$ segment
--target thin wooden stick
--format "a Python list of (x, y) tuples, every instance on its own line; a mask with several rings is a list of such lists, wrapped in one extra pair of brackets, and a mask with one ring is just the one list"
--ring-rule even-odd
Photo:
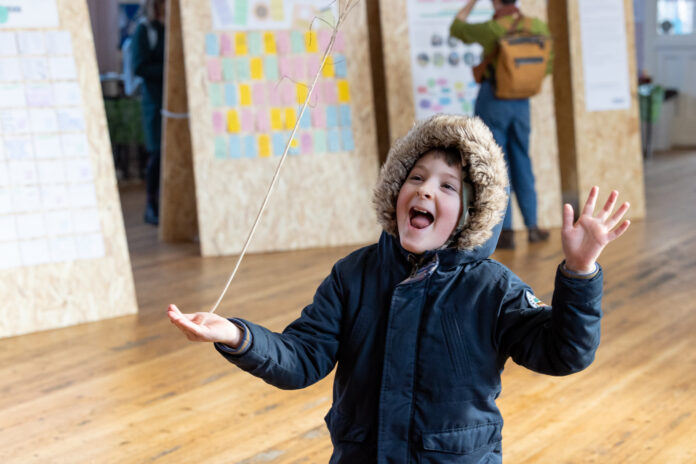
[(214, 313), (218, 308), (237, 272), (243, 259), (262, 216), (269, 201), (271, 195), (279, 177), (280, 172), (299, 126), (300, 122), (309, 102), (325, 64), (333, 48), (339, 28), (352, 9), (360, 0), (346, 0), (344, 9), (340, 12), (328, 45), (324, 52), (321, 64), (313, 80), (291, 134), (286, 144), (284, 152), (277, 166), (270, 185), (260, 209), (259, 210), (229, 279), (221, 294), (209, 313)]

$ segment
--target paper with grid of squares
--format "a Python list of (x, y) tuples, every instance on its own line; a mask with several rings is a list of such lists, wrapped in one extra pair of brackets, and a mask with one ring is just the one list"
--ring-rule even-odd
[(105, 253), (91, 159), (86, 131), (81, 92), (78, 81), (70, 33), (64, 30), (15, 30), (0, 32), (0, 269), (4, 269), (103, 257)]

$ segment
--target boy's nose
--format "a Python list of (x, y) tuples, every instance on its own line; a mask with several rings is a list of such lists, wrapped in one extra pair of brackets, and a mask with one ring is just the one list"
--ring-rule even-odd
[(418, 190), (418, 196), (422, 198), (428, 199), (432, 199), (432, 194), (430, 190), (425, 186), (421, 186)]

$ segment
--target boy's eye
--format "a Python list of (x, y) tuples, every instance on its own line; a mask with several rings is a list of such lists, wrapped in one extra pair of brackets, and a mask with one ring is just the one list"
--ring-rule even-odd
[(412, 180), (419, 181), (423, 180), (422, 176), (417, 174), (412, 174), (410, 178)]
[(456, 189), (452, 184), (446, 183), (442, 186), (446, 189), (448, 189), (456, 192)]

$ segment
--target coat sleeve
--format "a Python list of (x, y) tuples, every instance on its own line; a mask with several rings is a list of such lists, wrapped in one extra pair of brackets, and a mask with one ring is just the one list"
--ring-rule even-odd
[(148, 80), (163, 80), (164, 64), (161, 60), (155, 58), (155, 54), (151, 49), (149, 43), (147, 26), (141, 23), (136, 28), (133, 35), (133, 45), (132, 49), (131, 62), (134, 74)]
[(532, 290), (512, 273), (508, 273), (509, 279), (505, 283), (503, 302), (499, 310), (496, 332), (496, 340), (499, 356), (499, 365), (501, 369), (506, 359), (510, 357), (517, 363), (539, 373), (554, 375), (566, 375), (580, 371), (592, 364), (600, 339), (600, 332), (602, 285), (602, 272), (600, 267), (595, 276), (590, 279), (581, 279), (569, 277), (563, 274), (559, 266), (556, 275), (554, 292), (551, 306), (547, 306), (535, 299)]
[(293, 322), (281, 333), (275, 333), (261, 326), (241, 319), (251, 333), (251, 347), (241, 355), (233, 354), (216, 346), (217, 350), (228, 360), (242, 369), (281, 389), (297, 389), (306, 387), (322, 379), (331, 372), (336, 363), (341, 331), (343, 307), (343, 290), (336, 266), (332, 272), (320, 285), (311, 304), (304, 308), (299, 318)]

